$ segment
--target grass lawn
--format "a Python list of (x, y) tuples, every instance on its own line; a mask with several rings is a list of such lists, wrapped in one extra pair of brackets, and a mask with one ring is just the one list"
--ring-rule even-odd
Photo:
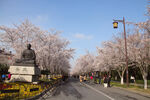
[[(136, 80), (136, 83), (139, 84), (144, 84), (144, 80)], [(148, 80), (148, 85), (150, 85), (150, 80)]]
[(116, 82), (111, 82), (111, 85), (117, 87), (123, 88), (131, 91), (142, 93), (150, 94), (150, 88), (149, 88), (146, 90), (142, 87), (141, 86), (129, 85), (129, 87), (126, 86), (126, 84), (122, 85), (120, 83)]

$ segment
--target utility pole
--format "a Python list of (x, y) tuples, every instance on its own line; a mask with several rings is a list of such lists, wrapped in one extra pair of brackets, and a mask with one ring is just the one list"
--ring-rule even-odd
[(125, 18), (123, 16), (123, 20), (114, 20), (113, 25), (114, 28), (118, 28), (118, 22), (122, 22), (123, 24), (124, 32), (124, 36), (125, 46), (125, 50), (126, 64), (126, 83), (128, 88), (129, 84), (129, 78), (128, 73), (129, 75), (128, 70), (128, 62), (127, 49), (127, 44), (126, 35), (125, 22)]

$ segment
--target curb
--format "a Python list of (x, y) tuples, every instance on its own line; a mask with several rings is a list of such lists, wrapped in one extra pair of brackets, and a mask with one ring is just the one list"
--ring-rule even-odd
[(22, 99), (25, 100), (34, 100), (38, 99), (43, 96), (50, 90), (54, 88), (56, 85), (56, 88), (59, 84), (59, 83), (55, 85), (54, 85), (51, 87), (50, 87), (44, 91), (37, 95), (26, 99)]
[(24, 99), (22, 100), (33, 100), (38, 99), (51, 89), (54, 88), (52, 87), (54, 86), (50, 87), (44, 91), (39, 94), (35, 96), (30, 98)]

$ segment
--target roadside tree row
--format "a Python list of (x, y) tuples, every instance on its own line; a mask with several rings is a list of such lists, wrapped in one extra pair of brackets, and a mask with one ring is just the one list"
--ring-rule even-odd
[[(96, 56), (92, 56), (94, 55), (88, 53), (84, 55), (79, 57), (76, 62), (75, 66), (72, 72), (74, 74), (81, 74), (86, 73), (97, 70), (98, 71), (104, 72), (105, 71), (116, 70), (121, 80), (121, 84), (123, 84), (124, 80), (123, 81), (126, 69), (126, 60), (125, 53), (124, 38), (123, 33), (121, 33), (117, 36), (115, 36), (111, 39), (113, 40), (106, 41), (102, 43), (102, 48), (98, 47), (97, 48), (97, 54)], [(148, 6), (148, 12), (147, 14), (148, 20), (144, 22), (138, 23), (131, 23), (134, 25), (134, 29), (130, 29), (133, 31), (128, 32), (127, 39), (128, 63), (128, 67), (134, 67), (139, 68), (142, 75), (142, 77), (144, 81), (144, 89), (147, 89), (147, 83), (148, 71), (150, 67), (150, 15), (150, 9)]]
[(70, 48), (69, 50), (67, 47), (69, 45), (69, 41), (61, 37), (60, 34), (62, 32), (52, 29), (49, 31), (43, 30), (36, 26), (32, 24), (29, 20), (25, 20), (25, 21), (18, 25), (17, 24), (13, 24), (13, 27), (1, 26), (0, 27), (0, 42), (1, 48), (6, 48), (7, 50), (11, 50), (14, 54), (15, 55), (13, 59), (19, 58), (21, 53), (26, 47), (27, 44), (30, 43), (35, 51), (36, 55), (36, 58), (37, 62), (41, 69), (46, 70), (50, 70), (51, 73), (68, 73), (69, 71), (70, 65), (69, 61), (72, 57), (74, 50)]

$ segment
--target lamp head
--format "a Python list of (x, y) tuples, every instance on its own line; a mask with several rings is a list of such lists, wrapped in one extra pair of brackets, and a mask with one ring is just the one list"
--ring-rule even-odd
[(113, 22), (113, 28), (118, 28), (118, 22), (114, 21), (116, 22)]

